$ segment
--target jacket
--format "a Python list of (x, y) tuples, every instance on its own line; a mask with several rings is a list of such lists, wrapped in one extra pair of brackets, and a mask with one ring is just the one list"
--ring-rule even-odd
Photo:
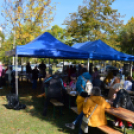
[(33, 80), (37, 80), (38, 79), (38, 75), (39, 71), (37, 69), (33, 69), (32, 72), (32, 78)]
[(131, 100), (131, 98), (127, 92), (126, 90), (122, 89), (119, 91), (118, 91), (117, 95), (113, 103), (113, 106), (117, 108), (120, 107), (133, 111), (134, 111), (134, 106)]
[(87, 98), (86, 98), (83, 104), (83, 113), (84, 113), (86, 117), (90, 117), (89, 116), (92, 112), (94, 109), (97, 103), (98, 105), (94, 112), (90, 118), (88, 124), (89, 126), (94, 127), (104, 126), (107, 125), (107, 122), (105, 114), (105, 109), (107, 108), (111, 108), (111, 105), (107, 102), (106, 102), (104, 98), (100, 96), (91, 96)]
[(83, 103), (85, 99), (85, 98), (79, 95), (78, 95), (76, 99), (76, 102), (78, 114), (80, 114), (83, 110)]
[[(92, 82), (92, 78), (91, 75), (88, 72), (83, 73), (82, 75), (78, 77), (77, 82), (76, 82), (76, 91), (78, 92), (78, 94), (81, 94), (81, 92), (83, 92), (84, 90), (83, 88), (85, 88), (86, 85), (86, 81), (84, 81), (83, 77), (86, 79)], [(82, 77), (82, 76), (84, 76)], [(83, 86), (83, 88), (82, 87)]]

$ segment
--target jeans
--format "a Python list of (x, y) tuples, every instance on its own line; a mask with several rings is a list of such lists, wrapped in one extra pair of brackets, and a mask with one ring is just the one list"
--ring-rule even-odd
[(35, 79), (33, 79), (32, 89), (36, 89), (37, 87), (37, 80)]
[(83, 134), (83, 132), (81, 128), (82, 120), (84, 114), (83, 113), (82, 111), (77, 117), (74, 122), (75, 124), (76, 125), (79, 121), (79, 126), (80, 126), (79, 130), (79, 134)]

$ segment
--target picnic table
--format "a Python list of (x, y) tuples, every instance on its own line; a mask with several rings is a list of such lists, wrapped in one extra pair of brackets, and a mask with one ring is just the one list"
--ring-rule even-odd
[(134, 91), (126, 90), (127, 91), (129, 95), (134, 95)]
[[(106, 108), (105, 112), (114, 116), (121, 119), (122, 120), (123, 120), (125, 126), (126, 124), (126, 122), (130, 122), (134, 124), (134, 112), (120, 107), (119, 108), (115, 108), (111, 107), (113, 108), (107, 109)], [(126, 130), (124, 127), (124, 134), (126, 134)]]
[(71, 97), (76, 97), (78, 95), (74, 93), (71, 93), (72, 89), (71, 91), (70, 87), (67, 87), (66, 89), (67, 91), (68, 96), (69, 94), (69, 110), (71, 107)]

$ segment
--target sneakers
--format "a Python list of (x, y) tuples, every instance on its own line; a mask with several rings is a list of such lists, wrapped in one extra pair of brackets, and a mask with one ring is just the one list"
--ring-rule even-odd
[(65, 126), (71, 129), (75, 129), (75, 125), (72, 123), (66, 123)]
[(114, 121), (113, 124), (113, 126), (118, 127), (119, 126), (119, 122), (118, 121)]
[(119, 126), (119, 128), (124, 129), (126, 127), (123, 125), (121, 126)]
[(133, 126), (128, 126), (128, 129), (132, 130), (133, 128)]

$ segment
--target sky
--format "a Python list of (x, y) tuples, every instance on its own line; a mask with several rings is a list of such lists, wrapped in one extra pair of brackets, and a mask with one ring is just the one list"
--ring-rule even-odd
[[(70, 14), (69, 13), (77, 12), (77, 9), (79, 5), (83, 5), (83, 0), (52, 0), (52, 2), (57, 2), (59, 3), (55, 5), (57, 5), (56, 8), (57, 8), (56, 13), (54, 19), (54, 20), (51, 25), (51, 26), (56, 25), (60, 25), (58, 26), (65, 27), (62, 25), (66, 17), (68, 17)], [(111, 5), (113, 9), (117, 9), (118, 11), (121, 15), (125, 15), (124, 19), (123, 17), (122, 20), (124, 20), (124, 24), (125, 24), (129, 21), (127, 20), (130, 20), (133, 15), (134, 17), (134, 0), (115, 0), (115, 2)]]
[[(56, 2), (56, 10), (54, 16), (54, 20), (51, 24), (51, 26), (55, 25), (59, 25), (59, 26), (64, 28), (66, 26), (64, 25), (63, 24), (64, 20), (71, 14), (69, 13), (77, 12), (77, 9), (79, 5), (83, 5), (83, 0), (51, 0), (53, 4), (54, 3)], [(118, 11), (121, 15), (125, 15), (125, 17), (121, 19), (124, 20), (124, 24), (125, 24), (130, 20), (133, 15), (134, 17), (134, 0), (115, 0), (115, 2), (111, 5), (113, 9), (117, 9)], [(1, 7), (4, 0), (0, 0), (0, 12), (2, 9)], [(1, 14), (0, 15), (0, 21), (1, 19), (0, 23), (4, 21), (3, 20)]]

